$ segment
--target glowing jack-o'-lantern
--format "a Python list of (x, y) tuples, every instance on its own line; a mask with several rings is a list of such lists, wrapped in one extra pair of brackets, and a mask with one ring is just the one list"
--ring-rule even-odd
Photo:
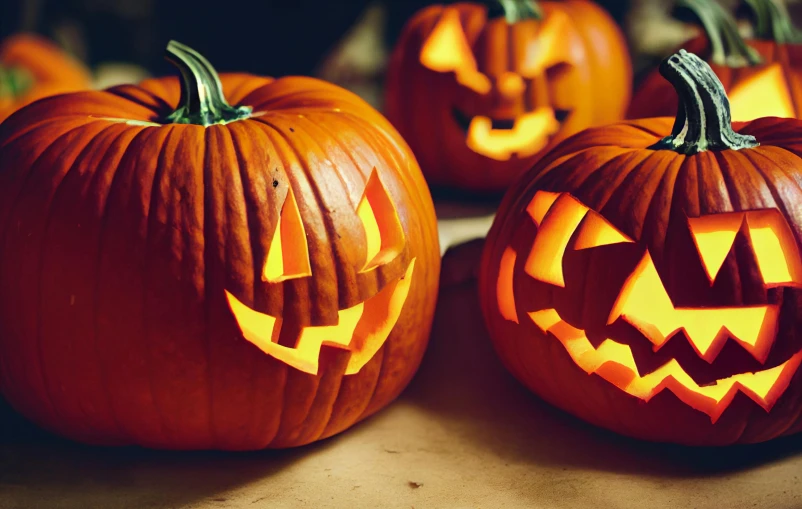
[[(414, 257), (407, 264), (406, 270), (386, 284), (377, 294), (349, 308), (337, 311), (337, 319), (330, 325), (306, 326), (294, 331), (290, 347), (280, 343), (283, 320), (275, 316), (258, 312), (245, 305), (230, 292), (226, 292), (229, 303), (245, 338), (270, 355), (299, 370), (312, 374), (319, 373), (319, 357), (323, 345), (347, 349), (350, 355), (345, 371), (346, 375), (358, 373), (383, 345), (397, 322), (408, 295), (415, 263)], [(366, 257), (359, 274), (368, 273), (392, 261), (405, 251), (405, 234), (392, 201), (374, 169), (356, 211), (365, 233), (366, 245)], [(291, 188), (287, 193), (271, 245), (266, 256), (262, 278), (268, 284), (313, 276), (304, 224)]]
[(426, 183), (407, 145), (385, 118), (352, 93), (316, 79), (300, 77), (273, 79), (240, 74), (219, 75), (202, 56), (181, 44), (170, 43), (167, 57), (181, 70), (182, 78), (149, 79), (140, 85), (51, 97), (21, 109), (0, 126), (0, 259), (0, 388), (11, 404), (31, 420), (62, 435), (90, 443), (131, 444), (170, 449), (252, 449), (295, 446), (336, 434), (387, 405), (407, 385), (423, 356), (434, 312), (440, 264), (436, 218)]
[[(800, 94), (802, 59), (802, 33), (793, 27), (784, 5), (775, 0), (744, 0), (756, 14), (755, 38), (745, 42), (740, 36), (734, 18), (715, 1), (703, 0), (678, 0), (677, 5), (688, 8), (698, 16), (706, 33), (682, 45), (686, 50), (705, 57), (722, 83), (729, 97), (732, 118), (735, 122), (770, 116), (796, 118), (799, 114), (796, 97)], [(657, 71), (653, 71), (637, 88), (627, 114), (630, 119), (675, 115), (677, 109), (677, 101), (668, 84)]]
[(494, 193), (505, 188), (519, 172), (529, 167), (546, 146), (586, 127), (621, 119), (629, 101), (631, 66), (623, 36), (607, 13), (593, 3), (582, 0), (562, 2), (509, 1), (489, 0), (484, 3), (459, 3), (425, 8), (408, 23), (391, 58), (387, 77), (386, 113), (412, 147), (430, 184)]
[(661, 70), (677, 91), (681, 107), (673, 128), (665, 117), (589, 129), (563, 142), (541, 160), (506, 196), (488, 237), (482, 261), (480, 288), (484, 315), (498, 354), (516, 377), (548, 401), (595, 424), (635, 437), (689, 444), (723, 444), (761, 441), (802, 429), (799, 417), (802, 406), (802, 338), (797, 332), (802, 322), (802, 259), (800, 252), (802, 217), (796, 204), (801, 198), (802, 160), (795, 149), (802, 140), (802, 122), (794, 119), (760, 119), (745, 125), (730, 123), (727, 96), (709, 66), (693, 54), (682, 51), (663, 62)]

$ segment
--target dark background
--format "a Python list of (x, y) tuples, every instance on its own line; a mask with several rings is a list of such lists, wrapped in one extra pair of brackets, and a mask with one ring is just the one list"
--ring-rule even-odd
[[(0, 38), (21, 31), (36, 32), (52, 39), (92, 67), (96, 74), (96, 86), (103, 87), (122, 82), (137, 81), (146, 75), (172, 74), (175, 70), (162, 58), (165, 45), (172, 38), (184, 43), (203, 53), (219, 71), (238, 71), (273, 76), (296, 74), (317, 76), (353, 90), (378, 107), (381, 103), (384, 63), (405, 22), (420, 8), (437, 2), (432, 0), (28, 0), (0, 0)], [(698, 29), (694, 18), (674, 8), (674, 0), (594, 0), (611, 14), (626, 34), (632, 56), (636, 80), (684, 41), (694, 36)], [(785, 0), (799, 27), (802, 13), (802, 0)], [(735, 13), (745, 13), (741, 0), (717, 0)], [(110, 62), (118, 67), (110, 74), (100, 72)], [(119, 64), (128, 67), (120, 71)]]

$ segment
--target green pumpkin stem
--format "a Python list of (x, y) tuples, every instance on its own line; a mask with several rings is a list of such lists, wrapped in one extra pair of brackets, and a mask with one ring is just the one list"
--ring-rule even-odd
[(205, 127), (216, 124), (222, 124), (247, 118), (251, 115), (253, 109), (249, 106), (233, 107), (226, 101), (218, 74), (210, 63), (201, 55), (189, 47), (175, 41), (170, 41), (167, 46), (165, 58), (177, 67), (181, 74), (181, 96), (178, 108), (165, 118), (166, 123), (190, 124), (201, 125)]
[(509, 25), (530, 19), (541, 20), (543, 17), (542, 9), (535, 0), (488, 0), (488, 18), (492, 19), (504, 17)]
[(26, 69), (19, 67), (5, 67), (0, 64), (0, 98), (5, 97), (18, 98), (28, 91), (34, 84), (34, 78)]
[(679, 106), (672, 133), (650, 148), (658, 150), (669, 150), (688, 155), (710, 150), (736, 150), (755, 147), (759, 145), (755, 137), (737, 133), (732, 129), (730, 107), (723, 85), (708, 64), (695, 55), (684, 50), (680, 51), (666, 59), (660, 65), (660, 72), (673, 86), (678, 96)]
[(758, 39), (771, 40), (779, 44), (791, 44), (802, 43), (802, 32), (793, 25), (786, 7), (783, 3), (776, 0), (745, 0), (755, 14), (755, 35)]
[(711, 61), (718, 65), (733, 67), (753, 66), (761, 63), (761, 58), (757, 51), (746, 43), (739, 33), (736, 21), (730, 13), (726, 10), (715, 0), (677, 0), (676, 7), (683, 7), (689, 9), (699, 18), (706, 33), (711, 49)]

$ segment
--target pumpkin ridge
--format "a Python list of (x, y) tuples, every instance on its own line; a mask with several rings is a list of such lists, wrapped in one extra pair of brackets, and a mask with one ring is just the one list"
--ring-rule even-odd
[[(207, 386), (209, 440), (216, 448), (224, 447), (215, 420), (215, 386), (216, 378), (212, 365), (213, 361), (211, 340), (212, 310), (213, 297), (210, 293), (214, 272), (215, 248), (222, 251), (222, 267), (217, 267), (218, 270), (225, 270), (227, 250), (229, 240), (227, 234), (218, 238), (214, 227), (228, 226), (228, 217), (226, 205), (219, 209), (222, 217), (215, 218), (218, 212), (213, 203), (213, 194), (217, 192), (213, 174), (218, 172), (222, 175), (235, 172), (230, 168), (213, 168), (210, 160), (213, 153), (224, 154), (232, 149), (233, 144), (228, 128), (208, 128), (203, 130), (203, 154), (200, 159), (202, 163), (202, 186), (203, 192), (202, 207), (203, 227), (202, 227), (204, 243), (202, 250), (204, 283), (203, 290), (204, 352), (206, 364), (206, 374), (204, 378)], [(228, 202), (228, 197), (224, 190), (222, 198), (224, 204)]]
[[(758, 165), (755, 159), (759, 157), (766, 163), (771, 165), (782, 173), (788, 183), (793, 183), (802, 194), (802, 185), (795, 179), (790, 176), (784, 168), (766, 155), (759, 151), (749, 151), (743, 154), (750, 162), (754, 164), (757, 171), (766, 182), (766, 186), (775, 202), (774, 206), (781, 211), (784, 216), (789, 217), (793, 214), (793, 210), (788, 210), (785, 204), (786, 200), (783, 199), (774, 180), (769, 179), (766, 169)], [(794, 236), (798, 243), (802, 244), (802, 238), (800, 238), (799, 233), (796, 229), (792, 228)]]
[[(247, 173), (244, 153), (245, 149), (240, 138), (239, 130), (247, 130), (255, 132), (261, 132), (248, 122), (231, 123), (229, 131), (237, 166), (237, 173), (239, 177), (242, 194), (240, 198), (242, 206), (247, 213), (242, 214), (244, 223), (243, 229), (248, 235), (249, 264), (254, 268), (258, 266), (254, 261), (254, 237), (251, 233), (254, 221), (251, 215), (256, 208), (249, 206), (248, 189), (250, 182)], [(256, 410), (257, 406), (256, 385), (256, 362), (250, 358), (250, 363), (248, 406), (250, 410), (247, 422), (251, 423), (244, 441), (249, 443), (255, 441), (257, 434), (257, 427)], [(244, 302), (253, 308), (257, 289), (258, 276), (252, 275), (249, 295), (245, 295)], [(231, 261), (227, 256), (225, 262), (226, 277), (231, 271)], [(265, 443), (264, 448), (269, 444)]]
[[(65, 192), (63, 184), (71, 181), (71, 175), (75, 175), (81, 165), (92, 168), (92, 170), (84, 169), (85, 173), (77, 175), (73, 178), (83, 180), (87, 189), (95, 187), (98, 177), (102, 172), (98, 168), (106, 168), (109, 157), (113, 158), (117, 153), (118, 143), (129, 131), (124, 127), (112, 125), (104, 125), (90, 140), (86, 147), (78, 154), (54, 192), (52, 199), (53, 205), (50, 210), (42, 241), (43, 253), (48, 251), (48, 245), (53, 241), (52, 234), (51, 220), (56, 208), (55, 204), (59, 203), (59, 199)], [(94, 423), (92, 418), (85, 410), (79, 400), (72, 399), (66, 406), (77, 405), (73, 407), (74, 412), (82, 414), (82, 423), (92, 436), (100, 437), (100, 441), (105, 441), (108, 434), (106, 422)], [(113, 409), (109, 407), (108, 412), (121, 434), (125, 434), (116, 418)], [(40, 277), (44, 278), (46, 262), (46, 258), (43, 254), (41, 260)], [(104, 393), (110, 397), (107, 384), (104, 384)], [(40, 302), (39, 309), (44, 310), (45, 306)], [(58, 386), (63, 384), (60, 377)], [(101, 378), (105, 377), (101, 368)], [(91, 177), (86, 178), (91, 170)], [(110, 405), (110, 398), (106, 405)], [(51, 334), (51, 343), (53, 338)]]
[[(588, 171), (588, 176), (580, 183), (571, 182), (569, 185), (577, 190), (576, 194), (580, 196), (587, 196), (586, 187), (589, 187), (591, 192), (597, 193), (600, 188), (604, 188), (600, 181), (609, 182), (613, 179), (615, 183), (610, 187), (608, 195), (594, 194), (593, 202), (595, 205), (594, 209), (606, 217), (604, 208), (613, 198), (615, 192), (622, 189), (630, 179), (638, 176), (644, 163), (653, 153), (643, 153), (642, 151), (632, 150), (617, 155), (604, 163)], [(626, 172), (609, 171), (611, 168), (615, 169), (617, 165), (627, 168)], [(606, 175), (605, 170), (610, 173), (614, 175)]]
[[(351, 297), (342, 285), (349, 280), (344, 271), (349, 262), (347, 254), (343, 249), (338, 239), (337, 228), (329, 212), (330, 206), (323, 199), (324, 192), (322, 192), (317, 181), (317, 176), (313, 171), (314, 166), (310, 164), (306, 155), (307, 151), (298, 147), (296, 140), (306, 134), (309, 143), (317, 143), (303, 129), (296, 130), (292, 137), (280, 129), (278, 125), (266, 119), (259, 119), (259, 121), (272, 129), (286, 144), (293, 154), (313, 196), (315, 207), (320, 210), (320, 221), (325, 225), (324, 229), (326, 236), (320, 243), (329, 247), (334, 271), (337, 307), (342, 310), (347, 307), (343, 301), (344, 298), (350, 301)], [(322, 319), (320, 309), (316, 309), (310, 313), (310, 323), (330, 323), (335, 315), (330, 313)], [(307, 197), (301, 189), (294, 189), (297, 201), (306, 201)], [(310, 285), (310, 291), (316, 293), (321, 291), (321, 287)], [(298, 178), (293, 176), (293, 180)], [(299, 197), (305, 197), (300, 200)]]
[[(84, 143), (82, 148), (76, 150), (73, 159), (69, 163), (62, 158), (58, 159), (58, 173), (54, 172), (53, 176), (61, 174), (59, 179), (50, 193), (44, 206), (44, 211), (41, 219), (44, 225), (38, 248), (39, 253), (36, 262), (37, 266), (36, 297), (37, 304), (36, 319), (36, 330), (35, 337), (38, 363), (44, 389), (43, 393), (47, 399), (53, 416), (58, 420), (71, 421), (65, 418), (65, 409), (55, 405), (53, 394), (53, 381), (46, 368), (42, 334), (43, 309), (42, 302), (44, 280), (43, 275), (44, 262), (45, 258), (44, 253), (47, 247), (47, 231), (52, 218), (53, 204), (68, 174), (75, 169), (75, 164), (88, 149), (94, 140), (92, 136), (75, 143)], [(79, 429), (83, 427), (83, 431), (87, 431), (87, 423), (83, 422)], [(83, 125), (84, 130), (89, 125)]]
[[(157, 188), (168, 165), (166, 152), (169, 146), (169, 142), (172, 137), (177, 137), (176, 130), (173, 126), (168, 126), (170, 130), (164, 130), (154, 168), (149, 195), (149, 206), (144, 217), (145, 231), (142, 242), (144, 246), (141, 264), (146, 271), (149, 267), (149, 259), (150, 251), (147, 247), (151, 241), (150, 237), (153, 230), (151, 222), (160, 223), (155, 211), (158, 194)], [(158, 401), (157, 392), (153, 378), (154, 367), (153, 362), (153, 357), (147, 349), (144, 354), (149, 391), (154, 412), (158, 419), (165, 443), (175, 442), (177, 440), (168, 426), (165, 413)], [(147, 309), (148, 283), (147, 278), (143, 278), (141, 302), (141, 313), (142, 337), (140, 343), (143, 349), (151, 343), (150, 334), (151, 328), (149, 324)], [(155, 131), (154, 136), (160, 133), (161, 129)], [(141, 171), (138, 167), (138, 175), (141, 179)]]
[[(365, 418), (365, 411), (370, 408), (373, 401), (373, 397), (384, 372), (385, 349), (390, 340), (388, 337), (388, 340), (376, 353), (374, 357), (363, 368), (360, 372), (360, 376), (368, 370), (364, 369), (371, 364), (376, 363), (376, 357), (382, 356), (378, 371), (373, 378), (373, 382), (369, 397), (363, 398), (361, 403), (362, 407), (359, 411), (354, 413), (356, 417), (354, 422), (358, 422)], [(326, 438), (334, 434), (340, 432), (336, 425), (342, 425), (338, 420), (342, 414), (344, 416), (347, 409), (341, 401), (347, 392), (347, 388), (344, 390), (341, 386), (337, 397), (332, 408), (332, 414), (328, 422), (324, 428), (318, 439)], [(343, 382), (345, 384), (352, 382), (356, 383), (357, 377), (353, 375), (348, 378), (344, 377)]]
[[(85, 125), (81, 125), (73, 126), (59, 134), (48, 143), (36, 157), (27, 165), (28, 169), (22, 177), (12, 177), (16, 180), (21, 180), (15, 196), (11, 200), (7, 201), (8, 207), (3, 207), (3, 201), (0, 201), (0, 247), (6, 244), (6, 233), (8, 230), (7, 218), (13, 216), (23, 195), (34, 169), (39, 163), (42, 157), (52, 149), (52, 145), (58, 143), (60, 139), (71, 134), (80, 129)], [(4, 144), (0, 149), (0, 155), (2, 155), (2, 149), (6, 148), (8, 144)]]
[[(98, 215), (97, 236), (97, 247), (94, 266), (95, 268), (91, 310), (93, 321), (93, 349), (97, 358), (101, 379), (104, 386), (109, 412), (121, 436), (125, 437), (126, 443), (133, 443), (135, 439), (122, 424), (122, 420), (118, 414), (109, 382), (109, 376), (99, 344), (100, 333), (98, 327), (98, 322), (100, 297), (100, 271), (103, 249), (103, 239), (107, 224), (109, 197), (114, 186), (115, 180), (119, 173), (119, 163), (114, 165), (106, 165), (105, 158), (102, 166), (112, 168), (113, 174), (104, 189), (105, 194), (102, 199), (103, 205)], [(147, 130), (137, 130), (129, 128), (122, 128), (119, 136), (109, 146), (115, 146), (119, 149), (119, 161), (122, 161), (134, 140)], [(123, 147), (119, 143), (126, 135), (131, 135)], [(96, 172), (93, 181), (97, 181), (100, 172)], [(93, 183), (93, 188), (99, 187)]]

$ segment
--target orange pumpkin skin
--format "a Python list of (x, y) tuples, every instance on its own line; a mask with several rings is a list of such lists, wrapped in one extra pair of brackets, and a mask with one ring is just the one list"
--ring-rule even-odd
[[(495, 193), (505, 190), (522, 170), (529, 168), (546, 147), (586, 127), (622, 119), (630, 98), (632, 68), (626, 44), (618, 27), (605, 11), (591, 2), (573, 0), (562, 2), (538, 2), (543, 19), (526, 19), (510, 24), (503, 17), (488, 19), (488, 7), (479, 3), (457, 3), (446, 6), (436, 5), (424, 9), (408, 22), (391, 57), (387, 75), (385, 105), (386, 114), (411, 146), (430, 185), (458, 188), (481, 193)], [(457, 10), (466, 42), (470, 46), (477, 70), (489, 84), (489, 92), (457, 82), (454, 72), (437, 72), (421, 62), (422, 51), (438, 25), (453, 10)], [(457, 115), (467, 118), (487, 117), (489, 121), (510, 123), (540, 108), (550, 109), (556, 120), (550, 130), (534, 136), (525, 147), (507, 152), (507, 157), (487, 154), (483, 148), (469, 147), (466, 142), (470, 128), (461, 125)], [(493, 129), (493, 133), (503, 133), (507, 127)]]
[(5, 39), (0, 46), (0, 67), (21, 70), (32, 83), (18, 94), (11, 95), (0, 92), (0, 121), (18, 109), (40, 98), (52, 95), (91, 88), (91, 77), (87, 69), (79, 62), (46, 39), (33, 34), (16, 34)]
[[(219, 125), (150, 124), (175, 108), (181, 91), (175, 78), (148, 80), (139, 84), (51, 97), (20, 110), (0, 127), (0, 228), (4, 263), (0, 273), (0, 353), (3, 394), (18, 411), (50, 431), (90, 444), (135, 444), (152, 448), (245, 450), (299, 446), (339, 433), (390, 403), (412, 378), (425, 350), (434, 310), (440, 264), (435, 215), (431, 198), (416, 162), (403, 140), (384, 118), (354, 94), (313, 78), (291, 77), (276, 79), (229, 73), (221, 79), (229, 103), (251, 105), (258, 116)], [(227, 299), (228, 292), (253, 309), (283, 319), (281, 343), (304, 326), (336, 325), (339, 310), (365, 301), (403, 273), (412, 260), (415, 268), (401, 315), (383, 346), (356, 374), (345, 374), (350, 354), (347, 349), (322, 347), (317, 376), (291, 367), (244, 339)], [(366, 240), (354, 209), (374, 168), (395, 205), (406, 239), (402, 252), (391, 261), (363, 274), (359, 271)], [(259, 278), (290, 187), (305, 225), (311, 276), (271, 284)]]
[[(780, 33), (742, 41), (733, 22), (716, 2), (707, 2), (703, 8), (713, 7), (710, 30), (717, 30), (737, 41), (736, 47), (723, 51), (727, 58), (737, 57), (742, 60), (758, 59), (748, 64), (741, 62), (737, 65), (714, 60), (709, 37), (705, 34), (694, 38), (681, 46), (688, 51), (703, 56), (719, 78), (730, 98), (733, 120), (746, 121), (765, 116), (774, 116), (798, 119), (802, 100), (802, 44), (782, 42), (784, 38), (801, 37), (800, 35)], [(664, 80), (657, 69), (647, 75), (636, 88), (626, 118), (633, 119), (667, 116), (673, 116), (677, 110), (677, 100), (669, 83)], [(750, 5), (766, 3), (771, 0), (749, 0)], [(774, 12), (778, 17), (786, 13)], [(785, 26), (782, 22), (773, 25)]]
[[(729, 94), (751, 80), (760, 79), (761, 74), (774, 71), (781, 79), (781, 83), (769, 85), (762, 89), (758, 89), (752, 100), (745, 98), (731, 98), (733, 103), (741, 99), (749, 104), (745, 107), (747, 115), (739, 114), (738, 104), (734, 104), (733, 118), (742, 121), (750, 120), (762, 116), (774, 116), (798, 118), (799, 114), (798, 104), (802, 103), (802, 45), (779, 45), (771, 41), (759, 40), (750, 40), (749, 44), (761, 56), (762, 64), (742, 67), (732, 67), (708, 62), (714, 70)], [(668, 84), (656, 70), (647, 75), (637, 87), (627, 114), (627, 119), (673, 116), (677, 110), (677, 100)], [(701, 55), (709, 55), (709, 46), (706, 37), (696, 37), (682, 47), (688, 51)], [(766, 102), (765, 98), (768, 94), (787, 96), (791, 101), (784, 101), (789, 107), (783, 111), (774, 111), (765, 107)]]
[[(755, 137), (760, 146), (735, 150), (705, 151), (690, 155), (651, 148), (671, 131), (672, 119), (662, 118), (626, 122), (590, 129), (568, 139), (542, 158), (506, 195), (487, 238), (480, 271), (480, 296), (485, 320), (498, 355), (515, 377), (546, 401), (593, 424), (636, 438), (693, 445), (718, 445), (759, 442), (802, 430), (802, 373), (798, 368), (802, 348), (799, 273), (794, 283), (767, 288), (757, 267), (755, 252), (743, 225), (712, 283), (707, 276), (688, 224), (693, 219), (740, 211), (777, 209), (789, 226), (795, 240), (789, 245), (798, 268), (802, 215), (796, 205), (802, 197), (802, 120), (767, 118), (733, 125), (734, 132)], [(737, 308), (770, 304), (780, 306), (776, 334), (763, 363), (728, 336), (716, 357), (707, 362), (692, 348), (687, 332), (679, 331), (658, 349), (649, 340), (651, 335), (614, 313), (637, 266), (649, 255), (669, 298), (677, 308)], [(583, 222), (573, 233), (553, 266), (544, 254), (535, 264), (561, 268), (565, 286), (548, 283), (531, 275), (527, 265), (549, 216), (531, 206), (538, 193), (566, 193), (590, 209), (582, 221), (600, 220), (624, 235), (615, 242), (596, 242), (592, 248), (579, 247)], [(718, 416), (706, 402), (685, 403), (669, 380), (648, 399), (638, 396), (636, 383), (674, 360), (701, 386), (739, 374), (756, 372), (782, 365), (790, 366), (782, 377), (786, 386), (776, 385), (780, 395), (768, 412), (739, 389)], [(590, 365), (602, 358), (595, 353), (607, 339), (629, 348), (639, 373), (623, 369), (620, 364)], [(644, 304), (657, 307), (658, 295), (647, 295)]]

